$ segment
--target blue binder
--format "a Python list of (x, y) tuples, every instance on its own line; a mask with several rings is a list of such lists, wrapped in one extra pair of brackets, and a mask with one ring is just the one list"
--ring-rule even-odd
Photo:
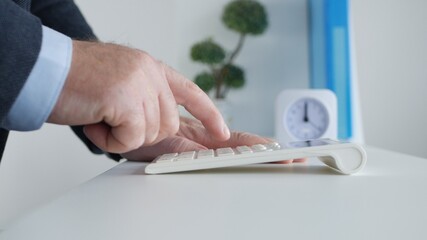
[(336, 94), (338, 102), (338, 139), (349, 139), (353, 136), (352, 127), (351, 80), (350, 46), (349, 41), (349, 13), (348, 0), (308, 0), (309, 14), (310, 59), (310, 87), (315, 88), (326, 88), (332, 90)]

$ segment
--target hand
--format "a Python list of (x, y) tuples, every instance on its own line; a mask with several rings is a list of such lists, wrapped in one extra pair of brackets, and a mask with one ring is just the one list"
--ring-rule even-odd
[[(122, 157), (130, 160), (141, 161), (150, 161), (159, 155), (167, 153), (209, 149), (214, 149), (224, 147), (235, 147), (245, 145), (251, 146), (251, 145), (267, 143), (274, 141), (271, 139), (243, 132), (231, 132), (231, 137), (226, 141), (219, 141), (211, 137), (208, 132), (200, 122), (192, 119), (181, 117), (181, 121), (179, 130), (175, 136), (166, 138), (155, 145), (139, 148), (139, 149), (122, 154)], [(294, 160), (288, 160), (282, 161), (279, 163), (288, 163), (305, 161), (302, 159), (296, 159)]]
[(84, 131), (88, 138), (102, 150), (115, 153), (123, 153), (137, 148), (143, 145), (149, 145), (157, 143), (169, 136), (174, 136), (179, 128), (179, 117), (176, 104), (181, 104), (194, 116), (200, 120), (209, 133), (217, 140), (222, 141), (228, 139), (230, 135), (229, 131), (220, 114), (206, 94), (193, 83), (169, 67), (144, 52), (118, 45), (90, 42), (73, 41), (73, 54), (71, 68), (60, 96), (47, 122), (68, 125), (85, 125)]

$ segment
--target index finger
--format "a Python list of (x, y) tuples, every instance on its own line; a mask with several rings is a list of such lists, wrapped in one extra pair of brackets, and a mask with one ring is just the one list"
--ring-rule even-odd
[(165, 73), (171, 90), (177, 103), (185, 107), (185, 109), (191, 113), (194, 117), (201, 121), (208, 132), (216, 139), (222, 141), (228, 140), (230, 136), (230, 132), (224, 121), (222, 116), (205, 92), (202, 91), (198, 86), (176, 71), (168, 66), (164, 64)]

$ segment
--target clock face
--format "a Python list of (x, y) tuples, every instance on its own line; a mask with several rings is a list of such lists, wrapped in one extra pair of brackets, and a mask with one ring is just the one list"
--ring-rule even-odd
[(283, 121), (284, 127), (297, 139), (304, 140), (321, 138), (320, 137), (324, 134), (328, 127), (329, 123), (329, 116), (328, 112), (326, 108), (322, 103), (317, 100), (313, 98), (301, 98), (292, 104), (284, 114)]

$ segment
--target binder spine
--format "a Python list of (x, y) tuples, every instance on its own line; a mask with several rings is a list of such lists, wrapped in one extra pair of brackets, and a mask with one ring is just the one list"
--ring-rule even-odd
[(351, 80), (350, 44), (349, 33), (349, 11), (348, 0), (309, 0), (308, 5), (309, 6), (310, 40), (311, 65), (310, 84), (312, 88), (326, 88), (332, 90), (336, 94), (338, 101), (338, 139), (349, 139), (353, 137), (352, 120), (352, 103)]

